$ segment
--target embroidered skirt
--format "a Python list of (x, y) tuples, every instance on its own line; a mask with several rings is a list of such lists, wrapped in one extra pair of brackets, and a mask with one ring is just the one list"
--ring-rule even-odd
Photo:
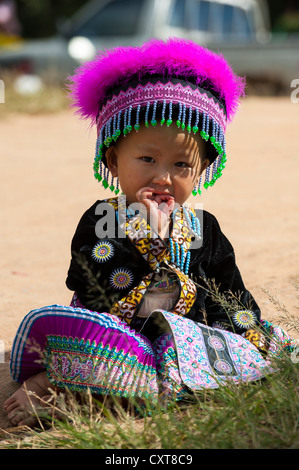
[[(140, 332), (135, 331), (117, 317), (106, 313), (98, 313), (82, 308), (53, 305), (32, 311), (24, 318), (17, 332), (13, 345), (11, 357), (11, 373), (14, 380), (21, 382), (43, 370), (47, 371), (48, 378), (54, 385), (74, 391), (85, 391), (89, 388), (93, 393), (148, 400), (155, 404), (161, 396), (178, 400), (183, 398), (190, 393), (209, 388), (216, 388), (228, 381), (237, 383), (257, 380), (273, 372), (269, 360), (264, 358), (255, 346), (242, 336), (223, 330), (210, 327), (163, 310), (157, 310), (152, 314), (156, 321), (163, 325), (163, 333), (152, 343)], [(279, 348), (290, 343), (290, 339), (284, 331), (268, 322), (264, 322), (272, 336), (268, 352), (277, 354)]]

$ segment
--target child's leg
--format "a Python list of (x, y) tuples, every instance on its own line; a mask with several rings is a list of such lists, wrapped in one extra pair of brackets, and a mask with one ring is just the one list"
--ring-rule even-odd
[[(56, 389), (47, 378), (46, 371), (44, 371), (26, 380), (22, 386), (9, 398), (4, 403), (4, 408), (8, 415), (8, 417), (12, 424), (20, 426), (23, 425), (34, 426), (37, 422), (36, 417), (29, 412), (32, 411), (32, 406), (43, 406), (43, 404), (38, 398), (45, 399), (49, 397), (49, 389)], [(35, 395), (28, 394), (27, 392), (34, 392)]]

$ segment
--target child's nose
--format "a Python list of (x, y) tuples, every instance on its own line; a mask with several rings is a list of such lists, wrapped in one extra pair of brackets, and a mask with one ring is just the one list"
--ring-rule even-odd
[(171, 183), (171, 176), (170, 172), (166, 169), (160, 169), (154, 177), (153, 179), (153, 183), (157, 184), (166, 185), (170, 185)]

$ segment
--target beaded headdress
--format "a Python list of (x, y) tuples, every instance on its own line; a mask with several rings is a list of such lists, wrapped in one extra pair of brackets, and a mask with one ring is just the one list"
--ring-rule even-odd
[(119, 190), (118, 179), (112, 177), (106, 165), (105, 151), (121, 136), (125, 136), (132, 131), (138, 131), (142, 122), (146, 126), (175, 125), (189, 133), (199, 134), (206, 143), (206, 156), (210, 163), (193, 194), (201, 193), (201, 185), (207, 188), (215, 183), (222, 173), (226, 160), (225, 134), (227, 123), (231, 121), (237, 108), (240, 96), (244, 93), (244, 80), (234, 74), (230, 66), (223, 57), (193, 42), (172, 37), (165, 42), (161, 40), (152, 40), (139, 47), (119, 47), (99, 54), (94, 60), (79, 67), (71, 80), (70, 90), (74, 105), (82, 118), (88, 118), (97, 128), (97, 138), (94, 165), (94, 176), (105, 188), (109, 188), (117, 194)]

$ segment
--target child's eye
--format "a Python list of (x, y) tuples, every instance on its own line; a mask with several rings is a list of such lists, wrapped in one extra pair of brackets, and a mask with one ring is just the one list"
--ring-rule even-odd
[(154, 161), (155, 160), (151, 157), (147, 156), (143, 156), (142, 155), (141, 160), (147, 163), (153, 163)]
[(190, 166), (187, 162), (183, 162), (183, 161), (181, 162), (176, 162), (175, 165), (176, 166), (180, 168), (189, 168)]

